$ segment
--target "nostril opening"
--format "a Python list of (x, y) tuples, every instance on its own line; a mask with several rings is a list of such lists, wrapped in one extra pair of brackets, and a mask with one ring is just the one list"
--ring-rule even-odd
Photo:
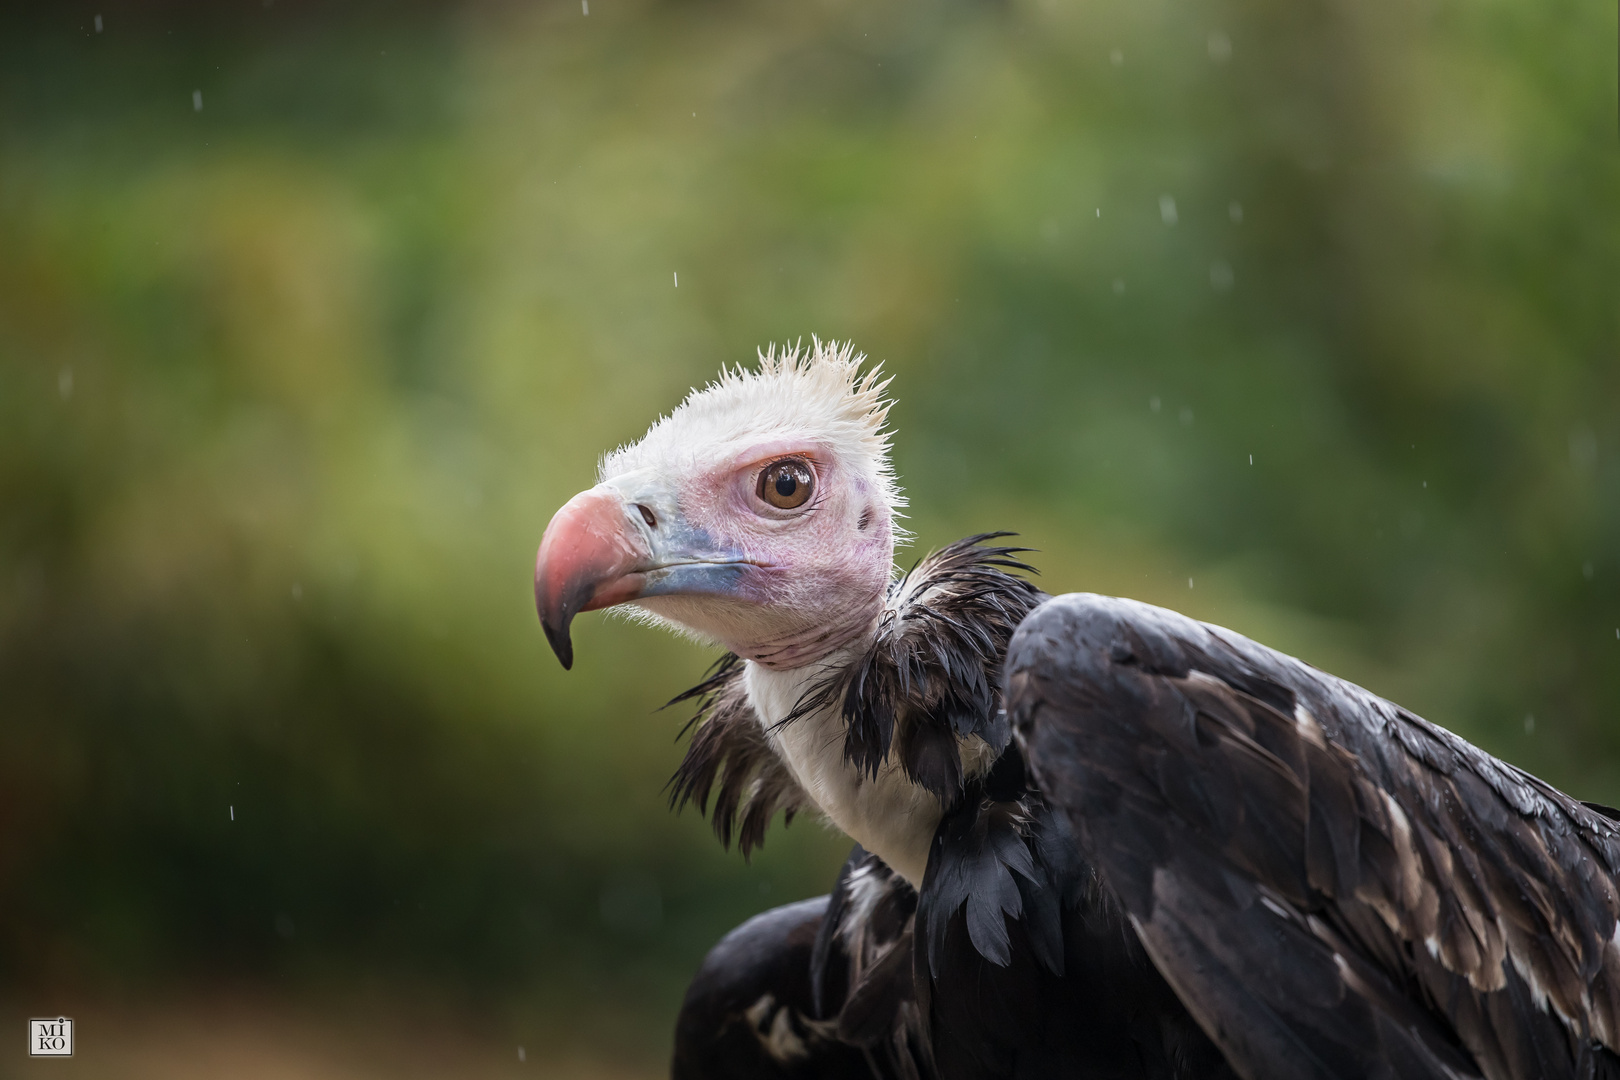
[(643, 519), (649, 528), (657, 528), (657, 520), (654, 514), (649, 507), (641, 504), (636, 504), (636, 507), (639, 511)]

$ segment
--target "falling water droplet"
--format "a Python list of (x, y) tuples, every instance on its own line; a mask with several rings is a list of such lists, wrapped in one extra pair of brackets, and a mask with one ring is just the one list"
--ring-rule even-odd
[(198, 112), (202, 111), (203, 105), (201, 89), (193, 90), (192, 100), (194, 111)]

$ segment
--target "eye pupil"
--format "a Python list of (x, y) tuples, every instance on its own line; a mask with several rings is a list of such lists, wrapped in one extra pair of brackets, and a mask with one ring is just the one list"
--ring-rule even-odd
[(788, 458), (773, 463), (761, 471), (758, 478), (757, 495), (761, 500), (778, 509), (791, 510), (805, 505), (810, 498), (815, 481), (815, 474), (807, 461), (796, 458)]

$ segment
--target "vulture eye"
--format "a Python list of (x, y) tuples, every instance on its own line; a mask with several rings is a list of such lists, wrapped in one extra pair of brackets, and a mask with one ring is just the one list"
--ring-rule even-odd
[(761, 472), (756, 493), (763, 501), (779, 509), (793, 509), (802, 506), (810, 497), (814, 482), (814, 475), (807, 462), (801, 459), (789, 458), (772, 463)]

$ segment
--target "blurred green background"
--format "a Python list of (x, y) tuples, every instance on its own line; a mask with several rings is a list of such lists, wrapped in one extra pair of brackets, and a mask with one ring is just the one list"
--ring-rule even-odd
[[(972, 530), (1018, 530), (1053, 589), (1129, 594), (1226, 624), (1374, 688), (1585, 798), (1620, 802), (1620, 199), (1614, 5), (1606, 0), (805, 0), (612, 0), (337, 6), (261, 0), (200, 5), (75, 2), (0, 12), (0, 995), (6, 1014), (81, 1017), (79, 1075), (177, 1075), (206, 1048), (234, 1075), (657, 1075), (685, 979), (720, 933), (759, 909), (826, 890), (847, 844), (810, 821), (775, 833), (750, 868), (664, 802), (684, 712), (655, 709), (698, 678), (712, 655), (659, 633), (588, 615), (577, 627), (578, 668), (565, 675), (547, 651), (531, 606), (532, 552), (553, 509), (593, 480), (594, 461), (718, 370), (771, 341), (848, 337), (895, 375), (897, 458), (919, 540), (901, 561)], [(200, 1016), (217, 1041), (182, 1053), (151, 1033)], [(353, 1055), (360, 1028), (388, 1052)], [(287, 1044), (315, 1045), (298, 1073)]]

